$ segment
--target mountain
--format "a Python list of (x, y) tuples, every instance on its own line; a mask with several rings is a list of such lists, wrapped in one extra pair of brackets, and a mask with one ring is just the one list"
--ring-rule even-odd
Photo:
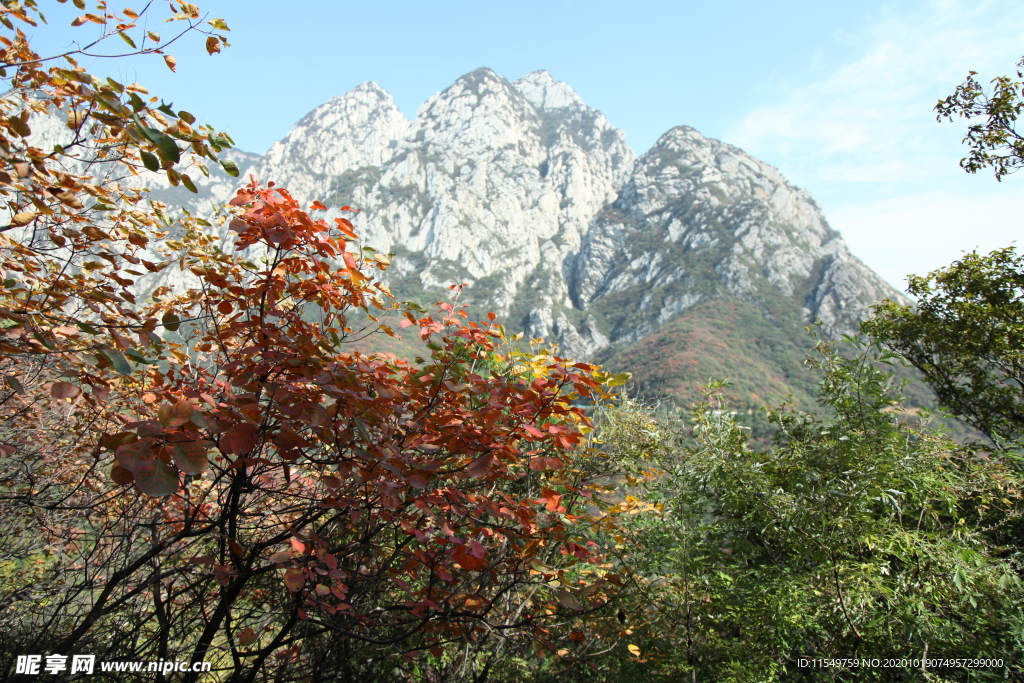
[[(381, 87), (369, 82), (312, 110), (263, 156), (243, 155), (236, 161), (261, 182), (275, 181), (303, 201), (358, 207), (356, 226), (367, 245), (393, 254), (390, 286), (397, 296), (431, 304), (453, 283), (468, 283), (462, 297), (479, 315), (492, 309), (511, 327), (558, 343), (565, 355), (597, 360), (635, 373), (640, 389), (689, 401), (699, 383), (719, 372), (736, 380), (741, 402), (752, 405), (793, 393), (804, 403), (811, 395), (801, 359), (810, 342), (803, 328), (818, 319), (827, 338), (854, 330), (876, 300), (903, 297), (851, 254), (840, 234), (831, 229), (813, 197), (788, 182), (778, 170), (736, 148), (681, 125), (665, 133), (652, 148), (637, 159), (622, 134), (566, 84), (539, 70), (512, 82), (488, 69), (478, 69), (429, 99), (410, 122)], [(200, 189), (203, 196), (187, 196), (184, 206), (200, 212), (214, 200), (226, 202), (237, 183), (216, 170)], [(149, 179), (161, 200), (172, 190), (162, 178)], [(162, 284), (182, 284), (166, 278), (187, 277), (169, 269)]]

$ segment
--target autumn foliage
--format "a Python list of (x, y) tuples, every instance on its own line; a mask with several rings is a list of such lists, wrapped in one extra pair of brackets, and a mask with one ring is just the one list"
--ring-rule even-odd
[[(89, 653), (104, 659), (184, 659), (213, 662), (217, 680), (305, 680), (313, 670), (345, 679), (365, 670), (420, 665), (422, 671), (485, 670), (510, 647), (565, 658), (584, 638), (570, 627), (572, 617), (601, 608), (622, 583), (598, 545), (613, 519), (602, 511), (608, 464), (588, 443), (588, 407), (605, 400), (616, 380), (592, 367), (543, 352), (514, 351), (498, 324), (469, 322), (466, 312), (447, 302), (436, 316), (395, 302), (376, 275), (389, 259), (361, 246), (349, 219), (312, 217), (283, 189), (250, 182), (223, 214), (234, 240), (223, 244), (210, 223), (195, 217), (172, 220), (163, 205), (145, 201), (146, 173), (158, 172), (192, 190), (185, 154), (217, 161), (231, 139), (143, 97), (145, 89), (89, 76), (69, 55), (62, 66), (45, 67), (20, 31), (4, 41), (3, 65), (16, 89), (0, 101), (1, 188), (10, 222), (0, 233), (0, 368), (6, 381), (0, 400), (0, 503), (7, 528), (0, 555), (6, 585), (18, 584), (0, 600), (12, 629), (0, 638), (6, 667), (16, 653)], [(391, 332), (396, 323), (419, 328), (427, 358), (415, 362), (345, 350), (354, 338)], [(34, 144), (31, 127), (41, 116), (65, 119), (70, 142), (47, 150)], [(103, 4), (79, 23), (102, 23), (132, 45), (135, 12), (107, 13)], [(198, 7), (178, 2), (172, 19), (200, 31)], [(1, 10), (4, 23), (37, 20), (28, 4)], [(148, 52), (163, 54), (159, 37), (147, 32)], [(142, 300), (139, 283), (165, 278)], [(224, 38), (211, 31), (207, 50), (216, 52)]]

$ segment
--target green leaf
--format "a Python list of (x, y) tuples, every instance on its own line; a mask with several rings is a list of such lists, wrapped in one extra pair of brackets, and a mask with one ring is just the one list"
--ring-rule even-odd
[(129, 35), (122, 31), (119, 31), (118, 34), (128, 45), (134, 49), (137, 49), (137, 46)]
[(189, 191), (193, 193), (198, 194), (198, 190), (193, 182), (190, 177), (186, 174), (181, 174), (181, 181)]
[(129, 103), (135, 113), (142, 110), (146, 107), (146, 103), (140, 98), (138, 94), (133, 91), (129, 93)]
[(75, 324), (80, 330), (89, 334), (94, 335), (99, 334), (99, 331), (90, 325), (80, 322), (76, 322)]
[(166, 135), (161, 133), (159, 139), (158, 146), (162, 156), (171, 163), (178, 163), (180, 160), (180, 150), (172, 138)]
[(180, 320), (177, 315), (169, 311), (164, 314), (162, 318), (162, 322), (165, 328), (170, 331), (177, 331), (180, 326)]
[(153, 128), (146, 126), (137, 115), (133, 112), (132, 116), (141, 135), (154, 144), (159, 144), (160, 138), (163, 134), (159, 131)]
[(608, 386), (611, 387), (620, 386), (626, 384), (631, 378), (631, 373), (626, 372), (622, 372), (617, 374), (608, 382)]
[(141, 157), (143, 164), (148, 170), (156, 172), (160, 170), (160, 163), (156, 156), (146, 151), (141, 151)]
[(127, 357), (138, 363), (143, 364), (148, 364), (150, 365), (155, 364), (155, 361), (150, 360), (134, 349), (127, 349), (124, 353)]
[(215, 18), (208, 22), (211, 26), (219, 30), (230, 31), (229, 27), (223, 19), (219, 18)]
[(126, 358), (117, 350), (106, 347), (100, 350), (110, 361), (115, 369), (119, 374), (127, 376), (132, 373), (132, 369)]
[(233, 177), (237, 177), (240, 172), (236, 164), (232, 161), (228, 159), (220, 159), (219, 161), (221, 165), (228, 174)]

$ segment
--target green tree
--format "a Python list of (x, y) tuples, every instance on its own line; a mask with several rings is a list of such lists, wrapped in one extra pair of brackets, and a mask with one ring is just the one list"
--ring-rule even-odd
[[(961, 160), (960, 164), (969, 174), (985, 168), (992, 167), (997, 180), (1019, 169), (1024, 163), (1024, 138), (1016, 130), (1017, 120), (1024, 109), (1024, 82), (1005, 76), (993, 78), (991, 91), (987, 90), (975, 77), (978, 73), (971, 70), (965, 81), (958, 86), (953, 94), (938, 102), (935, 108), (938, 120), (964, 118), (976, 121), (969, 125), (964, 141), (970, 148), (970, 154)], [(1017, 79), (1024, 79), (1024, 58), (1017, 65)]]
[(1010, 448), (1024, 437), (1024, 259), (1012, 246), (984, 255), (971, 253), (950, 265), (924, 276), (910, 276), (908, 291), (917, 298), (916, 308), (886, 300), (876, 307), (874, 317), (863, 325), (863, 329), (906, 359), (921, 372), (942, 406), (985, 435), (1001, 449)]
[[(919, 300), (914, 308), (886, 300), (876, 307), (875, 316), (861, 328), (907, 360), (921, 372), (940, 404), (965, 423), (983, 433), (999, 450), (1011, 450), (1024, 436), (1024, 292), (1024, 260), (1012, 246), (984, 255), (973, 252), (947, 266), (923, 276), (910, 276), (908, 292)], [(1024, 107), (1024, 82), (1003, 75), (992, 80), (992, 89), (985, 89), (972, 70), (952, 95), (937, 103), (938, 120), (962, 117), (971, 120), (964, 142), (971, 151), (959, 164), (969, 173), (992, 167), (997, 181), (1024, 166), (1024, 139), (1015, 128)], [(1024, 60), (1018, 63), (1017, 78), (1024, 79)]]
[[(800, 665), (800, 658), (933, 658), (998, 656), (1009, 666), (1023, 657), (1020, 610), (1024, 599), (1015, 549), (998, 546), (991, 532), (1019, 513), (1016, 475), (998, 462), (978, 458), (942, 435), (914, 427), (899, 417), (899, 386), (878, 363), (893, 362), (893, 355), (858, 346), (850, 358), (821, 342), (821, 399), (832, 416), (825, 418), (782, 407), (768, 412), (779, 431), (775, 446), (766, 452), (751, 451), (748, 432), (738, 425), (726, 407), (710, 402), (695, 407), (689, 428), (674, 435), (663, 426), (649, 455), (664, 473), (621, 506), (637, 510), (626, 557), (638, 583), (619, 633), (618, 662), (607, 666), (606, 681), (744, 681), (907, 680), (920, 674), (922, 664), (894, 669), (846, 667), (818, 669)], [(924, 668), (946, 680), (1003, 680), (1006, 669)]]

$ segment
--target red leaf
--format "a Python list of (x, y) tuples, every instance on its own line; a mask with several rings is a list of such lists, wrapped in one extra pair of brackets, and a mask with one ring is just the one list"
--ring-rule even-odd
[(192, 441), (174, 444), (172, 455), (176, 466), (185, 474), (196, 475), (205, 472), (208, 466), (208, 448), (213, 445), (210, 441)]
[(523, 429), (533, 436), (537, 438), (543, 438), (547, 435), (535, 426), (531, 424), (524, 424)]
[(71, 383), (62, 381), (54, 383), (51, 387), (50, 392), (54, 398), (63, 399), (73, 398), (80, 394), (81, 391), (79, 387)]
[[(179, 482), (177, 473), (166, 463), (155, 455), (152, 448), (153, 439), (146, 439), (136, 442), (119, 446), (115, 453), (119, 465), (134, 476), (134, 480), (139, 490), (143, 493), (150, 496), (164, 496), (173, 494), (177, 491)], [(118, 473), (122, 479), (127, 477)]]
[(149, 496), (158, 497), (172, 495), (178, 490), (179, 482), (177, 473), (166, 463), (159, 459), (154, 459), (150, 466), (134, 473), (136, 485), (141, 492)]
[(134, 475), (128, 470), (123, 467), (118, 463), (114, 463), (110, 471), (111, 478), (117, 485), (125, 485), (134, 482)]
[(568, 609), (576, 611), (583, 608), (582, 604), (578, 601), (576, 597), (566, 590), (562, 589), (555, 590), (555, 596), (562, 605)]
[(248, 646), (257, 641), (258, 637), (255, 631), (251, 628), (246, 628), (238, 634), (238, 641), (241, 646)]
[(284, 582), (287, 588), (291, 591), (299, 591), (305, 583), (306, 577), (303, 571), (298, 569), (291, 569), (286, 571), (284, 577)]
[(530, 470), (537, 471), (556, 470), (561, 469), (565, 466), (561, 459), (553, 457), (535, 457), (530, 459)]
[(258, 438), (258, 431), (254, 426), (248, 423), (240, 423), (232, 426), (224, 433), (220, 440), (220, 450), (226, 454), (243, 455), (249, 453), (256, 445)]
[(184, 399), (180, 399), (173, 405), (163, 404), (158, 411), (158, 417), (161, 423), (166, 427), (177, 427), (185, 424), (190, 421), (193, 411), (193, 407), (191, 403)]
[(294, 558), (296, 555), (295, 551), (290, 549), (285, 549), (275, 553), (270, 556), (269, 561), (272, 563), (278, 564), (287, 562)]
[(485, 455), (471, 462), (467, 468), (467, 474), (471, 477), (482, 477), (488, 474), (490, 471), (493, 460), (492, 455)]
[(428, 487), (428, 481), (426, 477), (421, 474), (413, 474), (405, 477), (406, 481), (414, 488), (422, 489)]
[(152, 460), (154, 456), (152, 449), (153, 439), (146, 439), (121, 445), (116, 448), (115, 455), (119, 464), (127, 470), (134, 473), (137, 469), (141, 469), (146, 461)]
[(487, 565), (486, 557), (478, 557), (464, 546), (458, 546), (453, 552), (453, 559), (463, 568), (472, 571), (479, 571), (485, 569)]

